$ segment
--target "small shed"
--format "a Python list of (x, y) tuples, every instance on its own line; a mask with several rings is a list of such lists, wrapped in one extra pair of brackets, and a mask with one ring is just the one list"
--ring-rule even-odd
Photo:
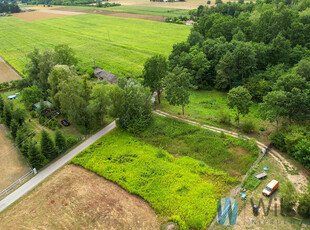
[(186, 23), (186, 25), (194, 25), (195, 22), (192, 20), (187, 20)]
[(111, 84), (115, 84), (119, 81), (118, 80), (119, 77), (111, 73), (106, 71), (99, 68), (96, 68), (94, 71), (94, 76), (98, 78), (100, 80), (104, 80), (104, 79), (108, 81)]
[[(51, 109), (53, 106), (51, 105), (53, 104), (48, 101), (43, 101), (43, 103), (47, 109)], [(40, 109), (40, 102), (37, 103), (33, 105), (33, 108), (36, 112), (36, 110)]]
[(8, 95), (8, 100), (12, 100), (17, 99), (17, 95), (10, 95), (9, 97)]

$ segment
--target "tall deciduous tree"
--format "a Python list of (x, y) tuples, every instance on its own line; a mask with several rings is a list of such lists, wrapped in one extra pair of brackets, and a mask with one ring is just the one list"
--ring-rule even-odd
[(50, 160), (54, 159), (57, 155), (57, 150), (53, 141), (50, 135), (44, 130), (41, 133), (41, 142), (40, 140), (41, 148), (41, 152), (46, 158)]
[(152, 116), (152, 110), (151, 93), (149, 89), (144, 87), (138, 83), (133, 80), (129, 80), (124, 88), (124, 101), (121, 106), (118, 123), (120, 127), (129, 131), (133, 133), (138, 133), (144, 130), (149, 124), (151, 120)]
[(124, 90), (117, 85), (111, 85), (108, 94), (108, 96), (110, 100), (109, 115), (115, 118), (116, 118), (119, 116), (122, 104), (124, 103), (124, 96), (125, 98)]
[(58, 65), (54, 66), (50, 74), (49, 73), (48, 82), (50, 86), (49, 93), (49, 94), (51, 97), (52, 98), (54, 107), (59, 108), (60, 106), (59, 102), (55, 96), (58, 93), (59, 89), (59, 85), (60, 83), (65, 81), (68, 80), (69, 77), (77, 75), (75, 73), (75, 72), (66, 65)]
[(89, 124), (89, 118), (87, 109), (88, 103), (85, 99), (84, 94), (84, 89), (79, 78), (77, 77), (69, 77), (67, 81), (60, 83), (58, 92), (55, 96), (60, 104), (60, 111), (68, 118), (70, 122), (74, 124), (82, 127), (87, 128)]
[(168, 66), (166, 58), (162, 55), (155, 55), (147, 60), (144, 65), (143, 75), (144, 79), (144, 84), (150, 88), (152, 92), (157, 92), (158, 100), (159, 105), (160, 103), (160, 97), (163, 86), (163, 79), (166, 75), (167, 74)]
[(240, 86), (230, 90), (227, 96), (228, 102), (228, 106), (231, 108), (235, 108), (237, 109), (237, 113), (236, 120), (239, 126), (240, 114), (245, 115), (249, 113), (249, 109), (252, 103), (251, 100), (251, 96), (247, 89), (241, 86)]
[(70, 66), (75, 65), (73, 66), (77, 65), (78, 61), (76, 57), (75, 58), (75, 54), (74, 50), (67, 45), (66, 44), (63, 44), (55, 46), (55, 60), (57, 64), (66, 65)]
[(94, 86), (91, 96), (91, 98), (90, 103), (88, 107), (94, 117), (95, 117), (96, 121), (100, 121), (100, 125), (103, 125), (104, 117), (106, 114), (107, 116), (108, 108), (108, 107), (110, 103), (109, 96), (108, 98), (109, 85), (100, 84), (96, 84), (98, 85)]
[(190, 79), (191, 77), (187, 70), (177, 66), (173, 71), (168, 74), (165, 80), (166, 86), (165, 93), (166, 91), (166, 99), (168, 100), (169, 104), (173, 105), (182, 106), (182, 113), (184, 116), (184, 109), (185, 105), (189, 104), (190, 100), (189, 102), (190, 91), (193, 87), (191, 84)]
[(38, 102), (42, 99), (44, 98), (42, 89), (35, 85), (34, 85), (30, 87), (28, 87), (23, 89), (22, 94), (23, 99), (25, 104), (28, 106), (30, 106)]
[(260, 105), (261, 109), (261, 115), (263, 119), (266, 119), (273, 123), (275, 120), (278, 128), (279, 120), (285, 116), (285, 110), (286, 96), (284, 92), (282, 91), (273, 91), (269, 93), (263, 98), (264, 102)]

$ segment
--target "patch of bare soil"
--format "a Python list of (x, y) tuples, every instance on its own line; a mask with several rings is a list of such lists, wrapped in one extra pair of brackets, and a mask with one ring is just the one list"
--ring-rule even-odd
[(18, 80), (22, 78), (4, 61), (0, 56), (0, 83), (4, 82), (8, 82), (12, 80)]
[(142, 199), (136, 196), (130, 194), (120, 187), (113, 183), (81, 167), (73, 165), (67, 165), (55, 173), (32, 191), (29, 195), (21, 199), (17, 204), (0, 214), (0, 229), (6, 230), (9, 229), (102, 229), (113, 229), (117, 230), (122, 229), (159, 229), (159, 225), (156, 215), (150, 206)]
[(22, 155), (14, 146), (11, 140), (7, 137), (7, 133), (6, 130), (3, 125), (0, 125), (0, 173), (1, 171), (0, 178), (0, 191), (1, 191), (17, 180), (26, 173), (31, 170), (26, 161)]
[(56, 7), (55, 10), (51, 8), (33, 7), (30, 9), (35, 9), (35, 11), (18, 13), (13, 14), (13, 17), (28, 21), (33, 21), (43, 19), (51, 18), (68, 16), (73, 15), (84, 14), (81, 12), (72, 12), (58, 11)]
[(158, 16), (144, 15), (127, 13), (117, 12), (108, 11), (98, 10), (77, 9), (62, 8), (57, 8), (57, 11), (74, 12), (84, 13), (97, 14), (105, 15), (110, 16), (118, 17), (133, 18), (148, 20), (163, 22), (165, 21), (165, 17)]
[[(157, 7), (175, 8), (182, 9), (196, 9), (201, 5), (207, 5), (207, 1), (205, 0), (187, 0), (183, 2), (179, 1), (180, 2), (154, 2), (147, 0), (116, 0), (115, 3), (119, 3), (123, 5), (136, 5), (140, 6)], [(239, 2), (236, 0), (223, 0), (223, 2)], [(210, 2), (209, 6), (215, 5), (215, 1), (217, 0), (211, 0), (211, 4)]]

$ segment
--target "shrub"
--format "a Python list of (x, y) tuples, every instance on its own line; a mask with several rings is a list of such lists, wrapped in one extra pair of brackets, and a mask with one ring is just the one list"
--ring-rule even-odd
[(211, 1), (209, 0), (207, 2), (207, 4), (211, 4)]
[(67, 145), (67, 149), (71, 148), (73, 146), (78, 142), (76, 138), (72, 137), (68, 137), (66, 141)]
[(38, 115), (35, 111), (31, 111), (30, 114), (31, 118), (37, 118), (38, 116)]
[(218, 114), (218, 122), (224, 124), (228, 125), (231, 124), (231, 117), (229, 113), (229, 112), (222, 110), (220, 110)]
[(272, 133), (269, 137), (272, 142), (273, 142), (276, 147), (282, 151), (286, 151), (285, 139), (285, 135), (286, 131), (282, 128), (280, 129), (278, 129), (273, 132)]
[(284, 186), (283, 184), (281, 188), (281, 192), (280, 196), (282, 200), (283, 198), (282, 205), (283, 209), (287, 212), (291, 212), (293, 207), (296, 205), (297, 199), (297, 195), (295, 190), (292, 184), (288, 181)]
[(309, 218), (310, 216), (310, 186), (308, 189), (308, 192), (301, 195), (299, 199), (298, 213), (302, 216), (306, 218)]
[(44, 116), (40, 116), (39, 120), (39, 124), (44, 125), (46, 121), (45, 117)]
[(253, 119), (248, 119), (250, 118), (246, 119), (241, 123), (241, 128), (242, 132), (247, 133), (245, 134), (249, 134), (252, 133), (256, 131), (256, 125)]

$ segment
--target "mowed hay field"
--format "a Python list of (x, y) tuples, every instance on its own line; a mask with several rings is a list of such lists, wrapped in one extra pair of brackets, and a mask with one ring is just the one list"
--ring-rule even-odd
[(95, 174), (80, 167), (72, 165), (67, 165), (55, 173), (17, 203), (0, 214), (0, 230), (15, 229), (105, 229), (109, 230), (130, 229), (142, 229), (155, 230), (159, 229), (159, 223), (155, 214), (151, 207), (139, 197), (130, 194), (120, 187), (113, 183)]
[(190, 31), (190, 26), (171, 24), (139, 19), (112, 17), (103, 15), (87, 14), (45, 19), (33, 21), (26, 21), (11, 17), (0, 18), (0, 55), (4, 57), (8, 62), (21, 73), (27, 62), (26, 54), (36, 48), (52, 48), (58, 44), (67, 44), (74, 49), (80, 61), (79, 66), (85, 70), (93, 65), (92, 58), (96, 61), (96, 65), (101, 67), (108, 71), (121, 76), (137, 76), (141, 74), (145, 60), (152, 55), (159, 54), (169, 55), (173, 45), (186, 39)]
[(8, 82), (13, 80), (17, 80), (21, 79), (21, 77), (0, 57), (0, 83), (4, 82)]

